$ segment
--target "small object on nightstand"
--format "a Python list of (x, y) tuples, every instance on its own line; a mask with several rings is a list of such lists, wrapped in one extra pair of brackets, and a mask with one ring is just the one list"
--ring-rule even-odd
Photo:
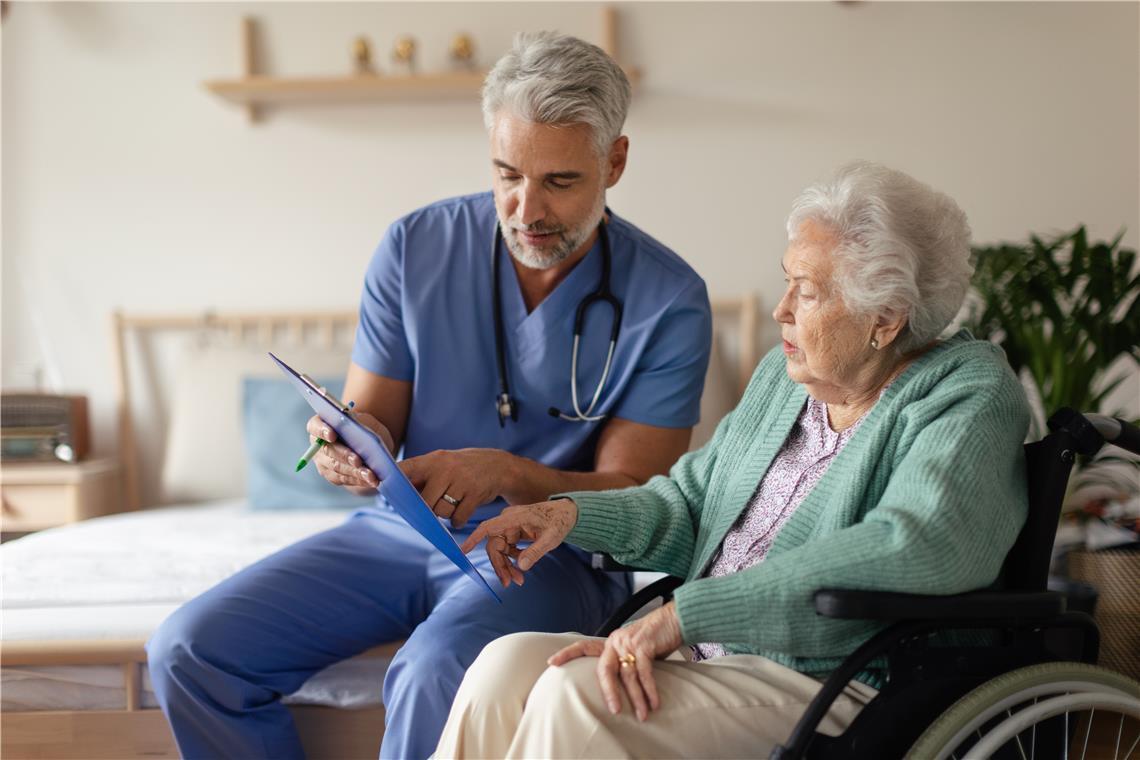
[(397, 66), (403, 68), (406, 73), (411, 74), (415, 74), (415, 64), (416, 42), (413, 37), (405, 35), (397, 39), (393, 49), (392, 58)]
[(0, 499), (3, 517), (0, 528), (5, 534), (30, 532), (125, 510), (120, 490), (119, 465), (115, 459), (105, 458), (88, 460), (77, 464), (47, 463), (14, 463), (6, 460), (0, 466)]
[(455, 36), (452, 40), (449, 51), (454, 66), (465, 70), (473, 70), (474, 66), (474, 43), (472, 39), (469, 35), (461, 33)]
[(370, 41), (365, 37), (361, 36), (354, 40), (351, 49), (354, 69), (354, 73), (358, 75), (373, 75), (377, 73), (373, 68)]
[(77, 395), (58, 395), (35, 392), (4, 392), (0, 402), (0, 454), (6, 462), (59, 461), (73, 463), (85, 458), (88, 448), (88, 417), (86, 396)]

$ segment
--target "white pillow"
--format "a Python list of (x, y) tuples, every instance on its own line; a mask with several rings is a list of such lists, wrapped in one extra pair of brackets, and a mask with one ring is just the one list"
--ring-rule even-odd
[[(183, 503), (244, 496), (246, 491), (246, 458), (242, 437), (241, 393), (243, 377), (285, 377), (262, 349), (207, 346), (189, 350), (175, 378), (161, 483), (162, 499), (165, 503)], [(291, 366), (312, 376), (341, 377), (346, 373), (350, 359), (350, 348), (286, 347), (273, 352)]]

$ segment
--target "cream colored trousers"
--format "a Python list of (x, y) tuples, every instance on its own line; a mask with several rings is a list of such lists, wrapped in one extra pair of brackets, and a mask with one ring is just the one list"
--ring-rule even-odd
[[(620, 713), (613, 716), (605, 705), (595, 671), (597, 657), (578, 658), (559, 667), (547, 667), (546, 659), (564, 646), (588, 637), (578, 634), (517, 633), (489, 643), (468, 670), (458, 692), (434, 758), (500, 758), (767, 757), (773, 747), (785, 741), (804, 709), (821, 686), (820, 682), (758, 655), (733, 655), (693, 664), (681, 658), (655, 661), (654, 672), (661, 705), (645, 722), (638, 721), (627, 698)], [(837, 700), (818, 730), (831, 735), (840, 734), (877, 691), (854, 680)]]

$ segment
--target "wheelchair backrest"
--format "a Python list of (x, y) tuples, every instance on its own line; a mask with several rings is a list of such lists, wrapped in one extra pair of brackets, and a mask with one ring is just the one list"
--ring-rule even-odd
[(1026, 523), (1005, 560), (1002, 575), (1009, 590), (1034, 592), (1045, 590), (1055, 535), (1069, 476), (1077, 455), (1094, 456), (1107, 441), (1140, 455), (1140, 431), (1129, 423), (1095, 414), (1085, 416), (1070, 408), (1064, 407), (1055, 412), (1046, 423), (1051, 432), (1039, 442), (1025, 445), (1029, 506)]
[(1045, 591), (1058, 520), (1076, 450), (1067, 431), (1061, 430), (1048, 435), (1040, 441), (1025, 445), (1028, 493), (1028, 510), (1026, 522), (1004, 562), (1002, 574), (1007, 589), (1011, 591)]

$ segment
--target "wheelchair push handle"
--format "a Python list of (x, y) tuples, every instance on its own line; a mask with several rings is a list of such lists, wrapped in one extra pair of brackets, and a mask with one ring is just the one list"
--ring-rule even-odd
[(1085, 417), (1104, 438), (1106, 442), (1112, 444), (1136, 454), (1140, 454), (1140, 428), (1126, 421), (1120, 419), (1097, 414), (1086, 414)]
[(1093, 456), (1107, 442), (1133, 453), (1140, 454), (1140, 430), (1134, 425), (1121, 419), (1093, 413), (1081, 414), (1070, 408), (1064, 406), (1049, 418), (1047, 426), (1054, 433), (1067, 434), (1078, 452), (1087, 456)]

